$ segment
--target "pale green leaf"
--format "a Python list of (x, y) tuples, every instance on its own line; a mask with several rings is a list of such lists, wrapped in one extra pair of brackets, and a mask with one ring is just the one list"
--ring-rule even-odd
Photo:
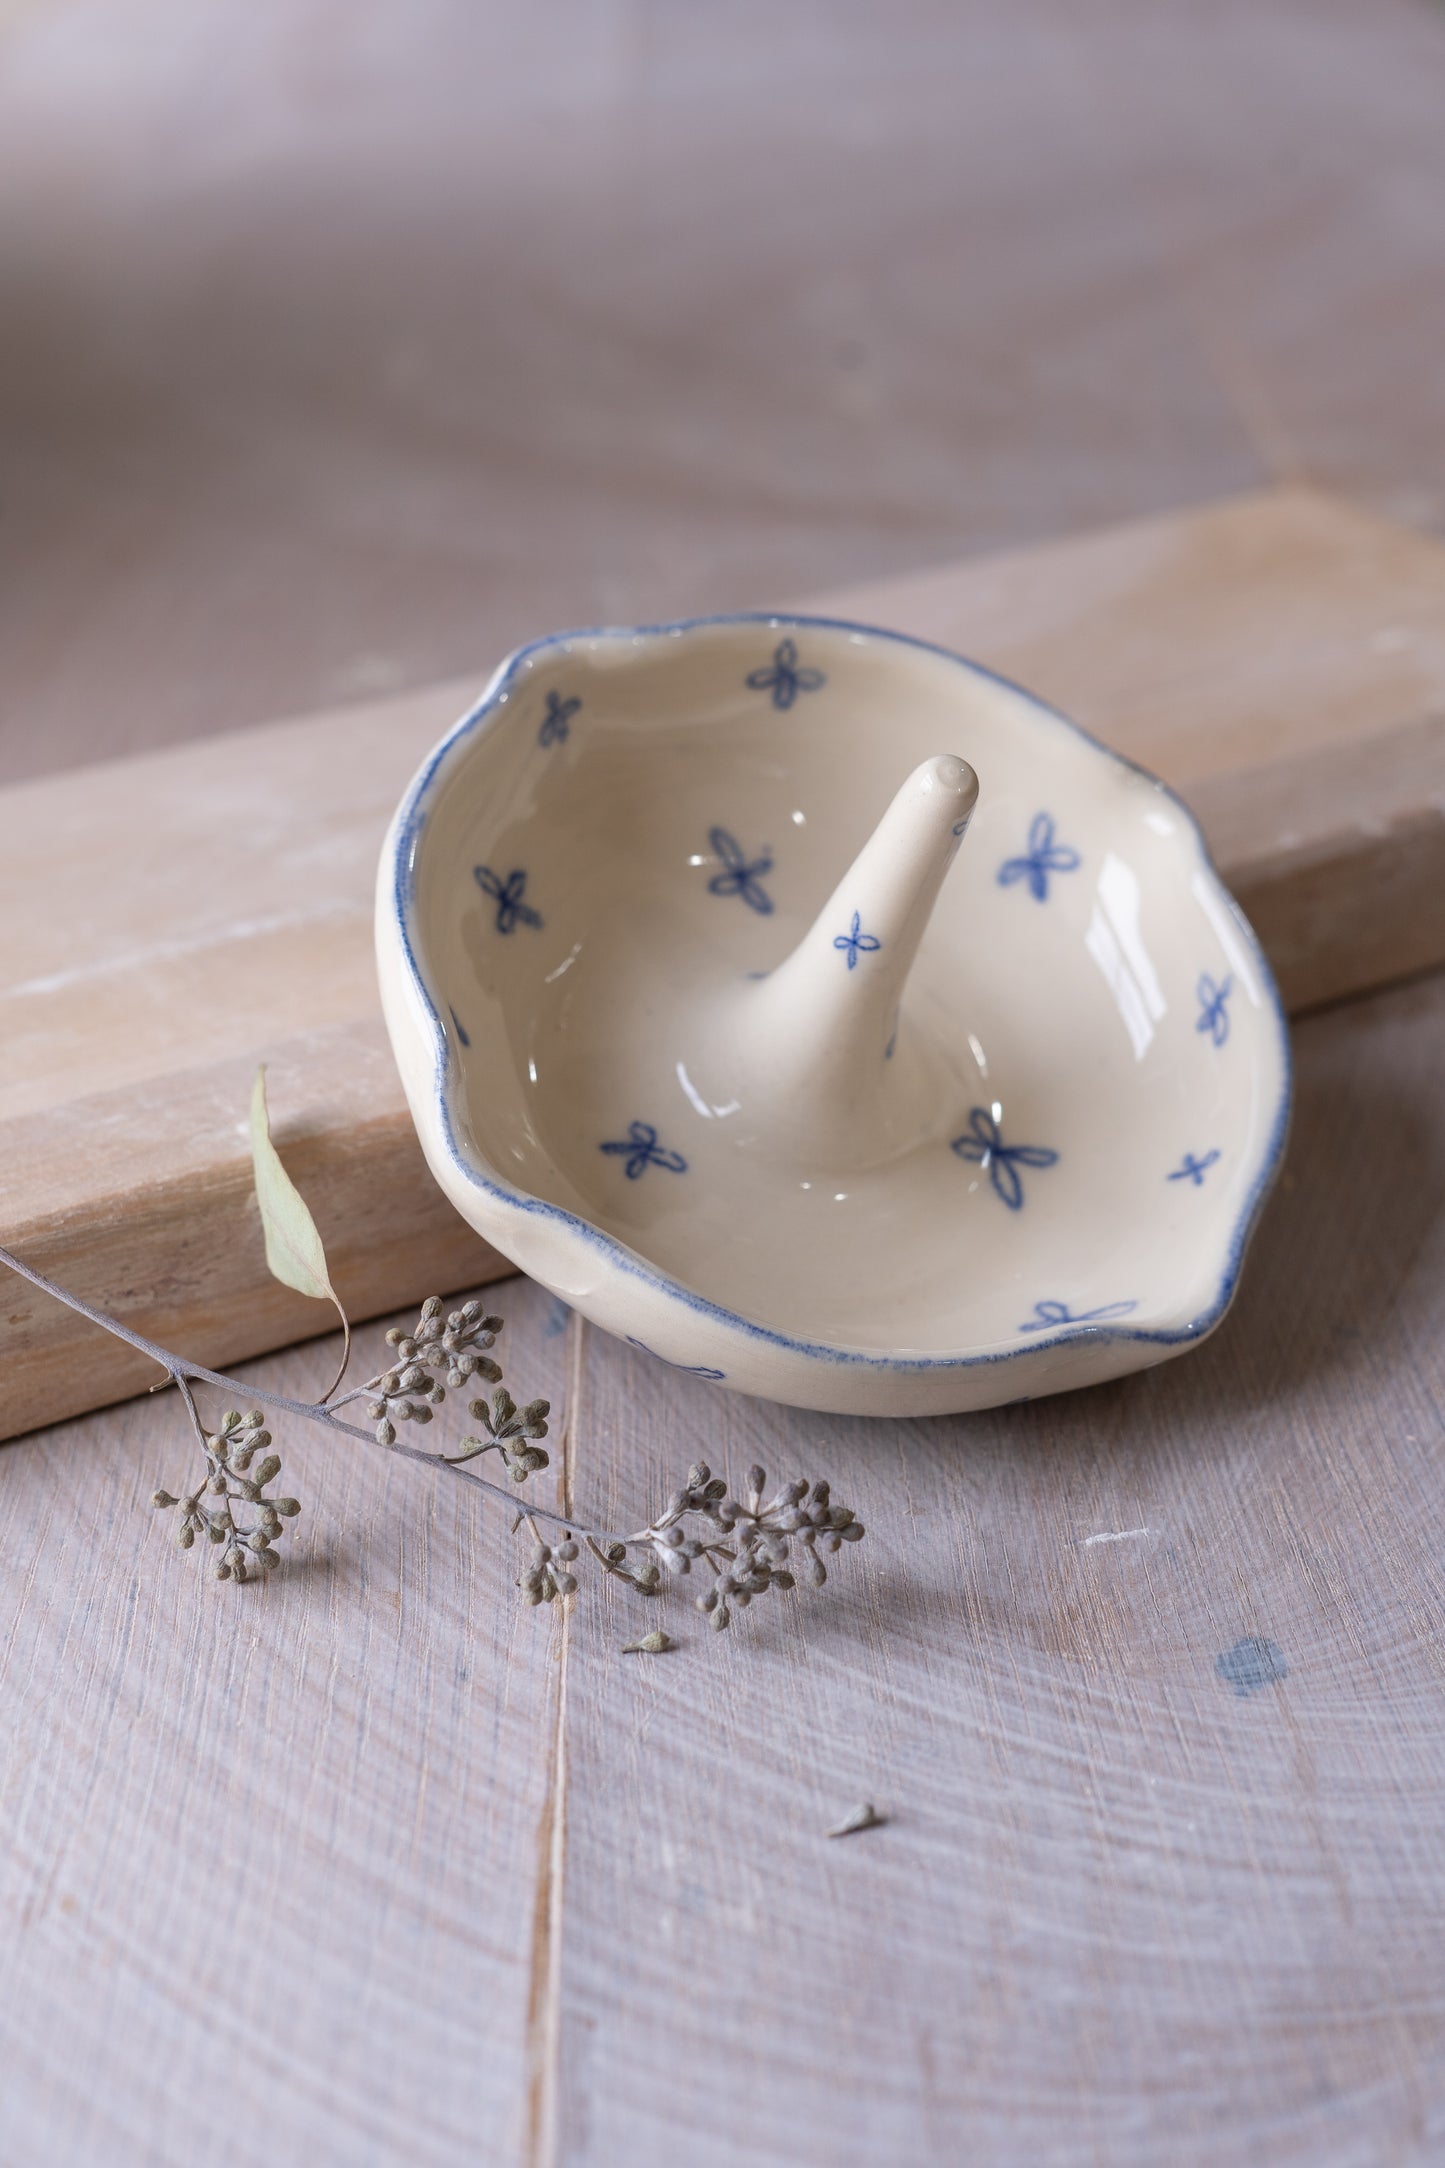
[(256, 1194), (264, 1231), (266, 1260), (273, 1277), (300, 1293), (341, 1306), (331, 1284), (322, 1241), (310, 1211), (284, 1167), (271, 1138), (265, 1086), (265, 1066), (258, 1066), (250, 1108), (250, 1132)]

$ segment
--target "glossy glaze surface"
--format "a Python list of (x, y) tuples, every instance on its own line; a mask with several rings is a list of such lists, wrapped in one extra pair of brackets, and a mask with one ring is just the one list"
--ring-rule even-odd
[(1009, 684), (915, 641), (824, 621), (736, 619), (546, 641), (514, 658), (412, 788), (384, 855), (378, 898), (379, 952), (389, 1023), (423, 1144), (447, 1191), (488, 1238), (601, 1324), (741, 1388), (821, 1406), (965, 1407), (1115, 1374), (1183, 1346), (1218, 1322), (1282, 1141), (1289, 1086), (1283, 1020), (1258, 947), (1206, 862), (1193, 823), (1168, 793)]

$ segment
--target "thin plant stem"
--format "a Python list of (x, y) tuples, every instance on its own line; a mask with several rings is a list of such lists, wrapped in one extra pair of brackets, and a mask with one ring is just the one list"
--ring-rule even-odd
[[(761, 1468), (749, 1469), (743, 1504), (699, 1460), (657, 1519), (626, 1537), (599, 1532), (569, 1513), (536, 1504), (461, 1465), (510, 1437), (546, 1435), (546, 1400), (518, 1411), (509, 1394), (498, 1394), (489, 1413), (484, 1399), (472, 1404), (494, 1436), (491, 1446), (464, 1439), (467, 1451), (454, 1457), (400, 1443), (387, 1410), (394, 1404), (399, 1421), (425, 1415), (445, 1396), (425, 1364), (445, 1360), (458, 1380), (477, 1373), (462, 1330), (490, 1347), (501, 1325), (470, 1302), (461, 1317), (439, 1326), (440, 1298), (423, 1304), (419, 1335), (428, 1350), (412, 1379), (411, 1358), (421, 1351), (414, 1336), (393, 1331), (388, 1338), (409, 1353), (396, 1376), (386, 1369), (370, 1385), (339, 1392), (346, 1361), (325, 1399), (308, 1402), (249, 1384), (186, 1359), (104, 1313), (0, 1246), (0, 1263), (58, 1302), (147, 1357), (175, 1385), (207, 1464), (206, 1484), (220, 1504), (201, 1507), (199, 1489), (182, 1501), (159, 1489), (152, 1503), (163, 1509), (183, 1504), (176, 1540), (188, 1550), (201, 1530), (228, 1547), (214, 1569), (218, 1579), (249, 1579), (248, 1550), (262, 1566), (274, 1566), (281, 1519), (301, 1510), (296, 1499), (267, 1497), (264, 1487), (280, 1473), (280, 1458), (269, 1453), (253, 1479), (244, 1475), (256, 1446), (246, 1443), (232, 1461), (230, 1440), (268, 1439), (259, 1415), (227, 1414), (215, 1439), (209, 1438), (196, 1403), (196, 1384), (247, 1397), (372, 1447), (453, 1474), (514, 1512), (513, 1535), (525, 1524), (538, 1552), (518, 1583), (533, 1606), (573, 1593), (577, 1577), (560, 1569), (577, 1556), (577, 1544), (546, 1545), (537, 1522), (583, 1537), (593, 1556), (646, 1597), (657, 1593), (663, 1574), (686, 1574), (697, 1557), (705, 1559), (715, 1579), (695, 1603), (719, 1630), (769, 1587), (796, 1587), (789, 1545), (807, 1553), (807, 1574), (816, 1588), (828, 1578), (816, 1546), (835, 1551), (866, 1533), (849, 1508), (832, 1501), (827, 1483), (794, 1479), (763, 1504), (766, 1478)], [(335, 1410), (371, 1393), (377, 1422), (375, 1430), (342, 1419)], [(532, 1474), (548, 1457), (530, 1450), (508, 1461), (516, 1474)], [(255, 1526), (238, 1527), (232, 1501), (243, 1498), (259, 1508)], [(409, 1408), (407, 1379), (425, 1382), (425, 1406)], [(688, 1515), (703, 1515), (718, 1532), (705, 1537), (688, 1531)], [(640, 1547), (653, 1554), (642, 1568), (624, 1567), (625, 1553)], [(480, 1372), (497, 1380), (500, 1366), (486, 1360)]]
[(352, 1343), (349, 1319), (339, 1300), (333, 1295), (332, 1300), (340, 1320), (343, 1336), (343, 1344), (339, 1368), (320, 1404), (331, 1405), (335, 1399), (349, 1366)]
[[(381, 1447), (370, 1429), (339, 1419), (325, 1402), (304, 1402), (214, 1371), (179, 1356), (89, 1304), (0, 1246), (0, 1262), (58, 1301), (158, 1363), (182, 1392), (193, 1420), (199, 1425), (188, 1383), (199, 1382), (230, 1392), (241, 1392), (264, 1404), (359, 1440), (371, 1446), (450, 1473), (516, 1509), (517, 1495), (449, 1458), (397, 1442)], [(527, 1513), (585, 1536), (589, 1531), (586, 1522), (529, 1501)], [(639, 1541), (596, 1531), (601, 1542)], [(347, 1402), (360, 1395), (346, 1395)]]

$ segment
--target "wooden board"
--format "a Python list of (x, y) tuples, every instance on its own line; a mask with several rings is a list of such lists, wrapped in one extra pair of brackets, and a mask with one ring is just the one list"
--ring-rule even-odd
[[(1445, 1867), (1445, 1505), (1445, 977), (1307, 1018), (1298, 1031), (1298, 1112), (1290, 1162), (1221, 1333), (1165, 1368), (1039, 1405), (908, 1424), (814, 1417), (718, 1394), (590, 1330), (521, 1280), (500, 1291), (510, 1383), (556, 1400), (556, 1493), (630, 1526), (699, 1451), (720, 1467), (827, 1472), (870, 1527), (823, 1594), (759, 1602), (720, 1640), (678, 1595), (660, 1613), (683, 1646), (653, 1663), (619, 1654), (639, 1611), (589, 1583), (564, 1619), (521, 1610), (506, 1519), (429, 1473), (286, 1426), (286, 1479), (306, 1500), (293, 1556), (264, 1588), (222, 1590), (170, 1547), (144, 1497), (188, 1466), (182, 1423), (169, 1395), (8, 1447), (0, 1487), (0, 1765), (4, 2168), (272, 2168), (310, 2161), (382, 2168), (893, 2168), (1358, 2168), (1435, 2162), (1445, 2150), (1445, 1971), (1438, 1920)], [(274, 1390), (315, 1391), (333, 1351), (320, 1345), (257, 1366)], [(832, 1843), (821, 1832), (860, 1797), (888, 1811), (888, 1827)]]
[(546, 627), (751, 606), (1196, 503), (1268, 481), (1311, 479), (1445, 530), (1445, 294), (1434, 209), (1445, 197), (1445, 22), (1436, 0), (1236, 0), (1216, 7), (1022, 0), (1006, 5), (640, 7), (635, 0), (425, 0), (424, 34), (400, 0), (19, 0), (0, 10), (0, 246), (5, 311), (0, 350), (0, 774), (8, 779), (466, 672)]
[[(0, 1090), (0, 1219), (8, 1246), (130, 1321), (208, 1362), (227, 1362), (318, 1329), (319, 1310), (265, 1275), (242, 1124), (254, 1062), (269, 1061), (279, 1140), (325, 1231), (338, 1284), (357, 1317), (378, 1313), (439, 1285), (480, 1281), (505, 1267), (461, 1225), (426, 1176), (380, 1031), (371, 962), (370, 889), (382, 828), (413, 766), (475, 688), (457, 684), (13, 788), (0, 796), (7, 850), (0, 874), (0, 1015), (6, 1059)], [(1180, 787), (1201, 814), (1223, 870), (1258, 923), (1292, 1005), (1307, 1006), (1445, 958), (1445, 547), (1316, 494), (1286, 490), (826, 598), (822, 606), (941, 639), (1017, 676)], [(8, 1368), (0, 1435), (119, 1397), (151, 1382), (145, 1362), (13, 1281), (3, 1289)]]

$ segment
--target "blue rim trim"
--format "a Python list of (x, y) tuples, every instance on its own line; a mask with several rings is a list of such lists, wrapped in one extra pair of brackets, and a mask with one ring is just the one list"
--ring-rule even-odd
[[(434, 1091), (448, 1153), (466, 1182), (514, 1210), (551, 1219), (602, 1253), (615, 1268), (685, 1308), (745, 1337), (812, 1360), (897, 1373), (943, 1372), (1030, 1360), (1050, 1348), (1087, 1341), (1181, 1346), (1205, 1338), (1221, 1320), (1234, 1296), (1246, 1252), (1287, 1144), (1293, 1089), (1293, 1062), (1287, 1019), (1271, 969), (1254, 931), (1219, 874), (1195, 815), (1166, 783), (1017, 682), (938, 643), (855, 621), (813, 615), (756, 611), (713, 614), (662, 624), (592, 627), (546, 635), (516, 649), (500, 666), (476, 703), (449, 731), (417, 773), (398, 811), (393, 850), (392, 908), (414, 988), (431, 1022), (436, 1044)], [(705, 628), (746, 624), (855, 634), (936, 655), (1017, 696), (1047, 719), (1065, 728), (1113, 764), (1142, 778), (1170, 803), (1193, 839), (1198, 859), (1251, 953), (1277, 1027), (1282, 1076), (1279, 1104), (1260, 1168), (1233, 1232), (1218, 1292), (1209, 1307), (1180, 1329), (1068, 1327), (1025, 1344), (959, 1356), (886, 1355), (804, 1340), (766, 1327), (714, 1302), (660, 1271), (628, 1246), (567, 1209), (534, 1197), (478, 1170), (459, 1150), (452, 1120), (451, 1093), (460, 1078), (439, 1010), (419, 963), (413, 941), (416, 853), (430, 789), (442, 765), (462, 742), (501, 715), (524, 664), (535, 655), (585, 641), (669, 637)]]

